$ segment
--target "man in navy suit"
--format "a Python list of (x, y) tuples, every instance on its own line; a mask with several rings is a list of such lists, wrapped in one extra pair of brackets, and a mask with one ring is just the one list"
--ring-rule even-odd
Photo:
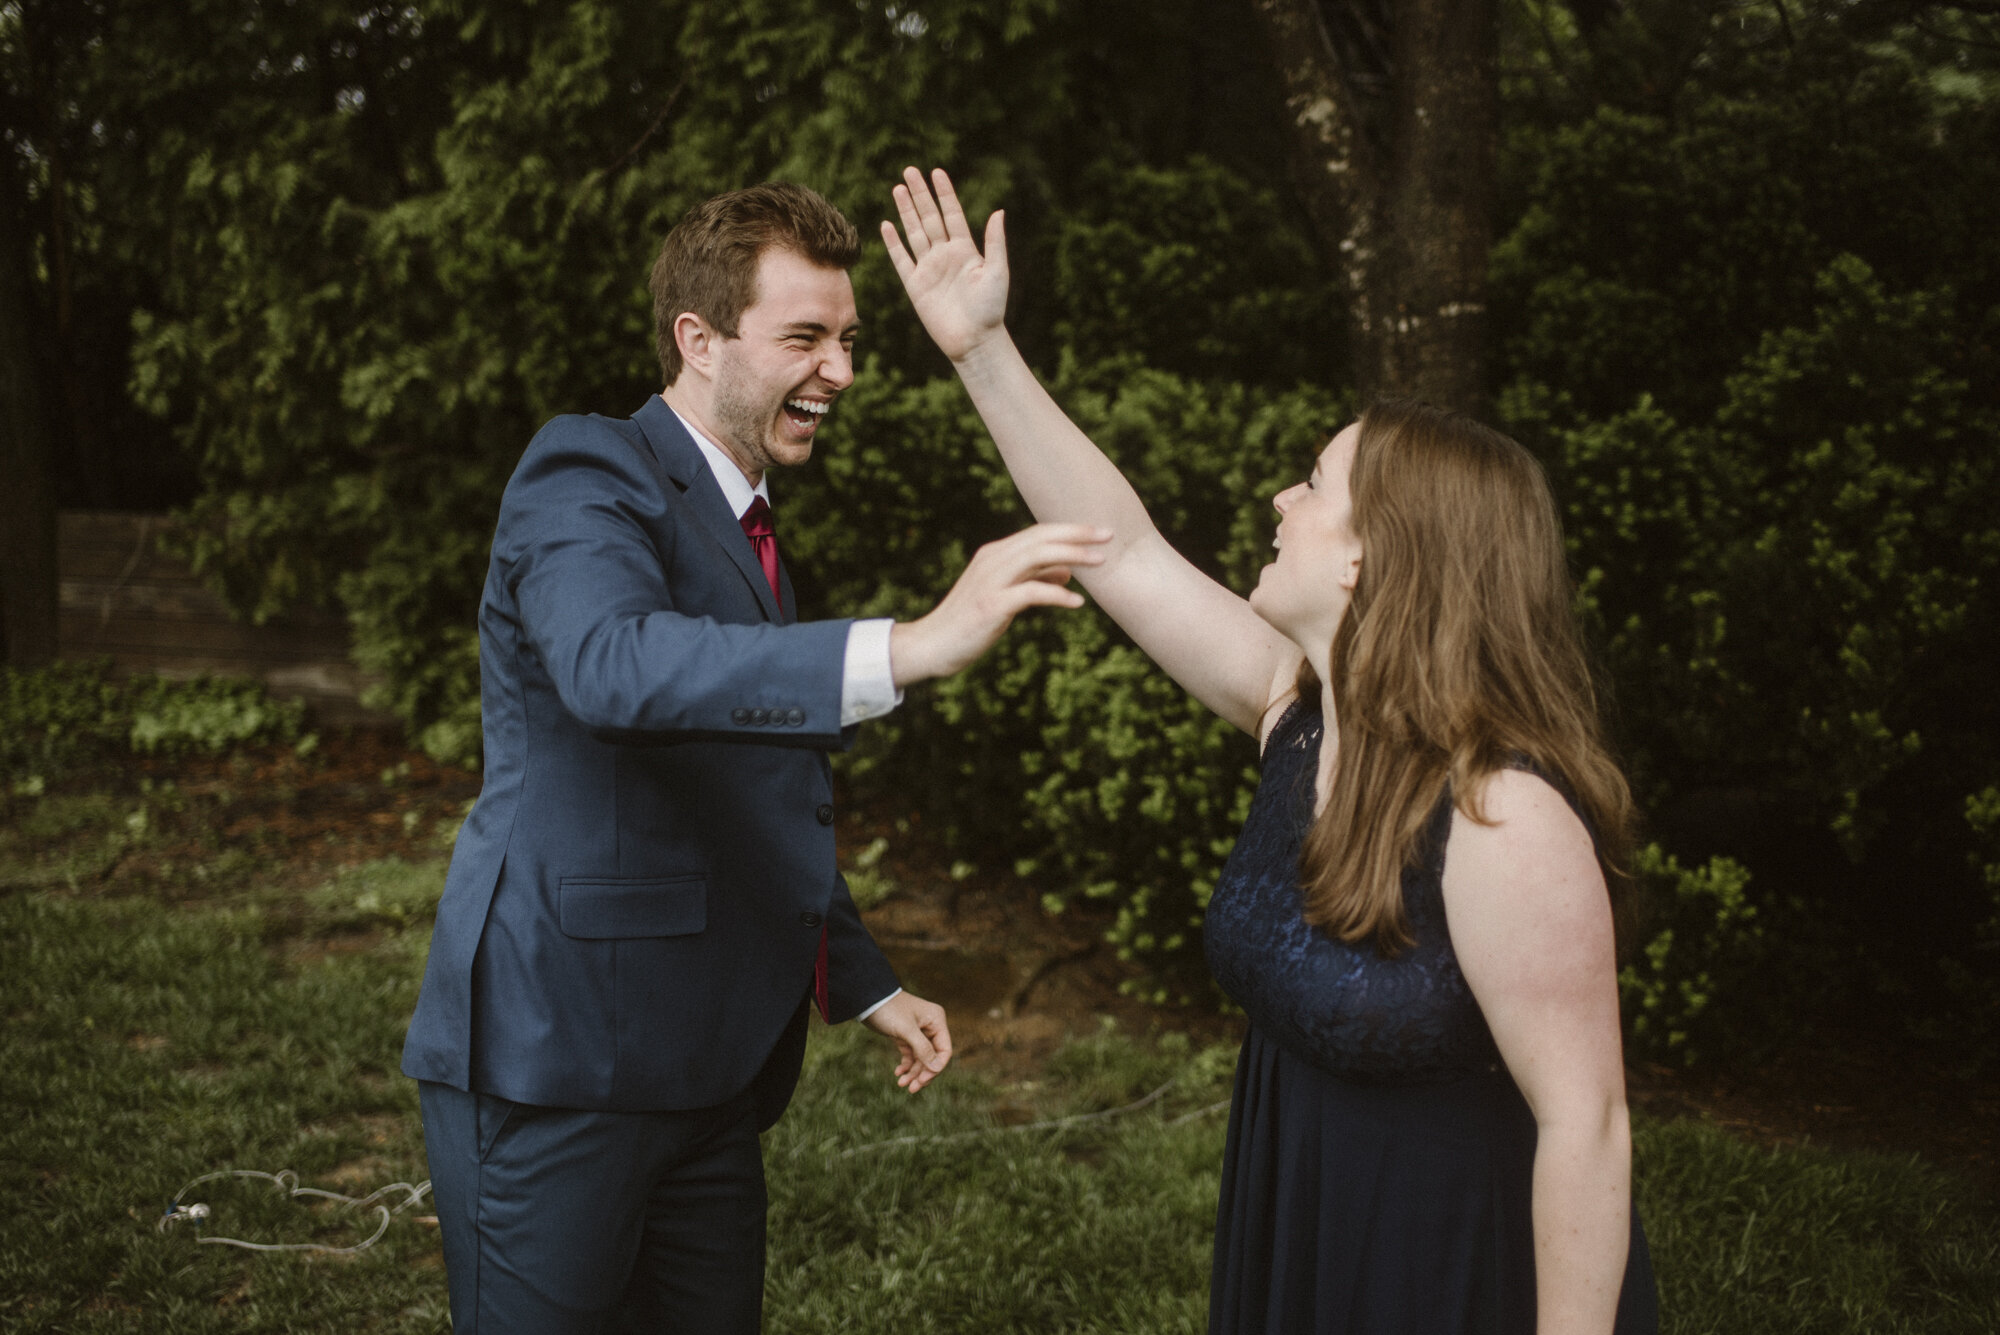
[(864, 927), (835, 864), (829, 755), (861, 721), (894, 708), (906, 683), (955, 672), (979, 656), (1028, 605), (1080, 606), (1064, 583), (1108, 535), (1078, 526), (1037, 526), (981, 549), (939, 607), (919, 621), (800, 621), (770, 519), (766, 471), (807, 461), (821, 421), (853, 379), (855, 229), (824, 199), (799, 186), (769, 183), (698, 204), (667, 238), (651, 279), (665, 391), (629, 419), (560, 416), (531, 442), (503, 497), (479, 617), (486, 782), (456, 845), (402, 1069), (418, 1081), (457, 1332), (756, 1331), (760, 1323), (766, 1198), (758, 1135), (782, 1113), (799, 1073), (811, 1003), (832, 1023), (859, 1018), (899, 1046), (898, 1083), (914, 1093), (944, 1068), (952, 1049), (943, 1010), (904, 991)]

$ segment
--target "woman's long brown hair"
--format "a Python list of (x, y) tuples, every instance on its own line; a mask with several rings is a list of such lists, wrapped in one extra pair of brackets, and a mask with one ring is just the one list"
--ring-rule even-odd
[[(1358, 582), (1331, 649), (1338, 750), (1329, 799), (1308, 833), (1301, 858), (1307, 920), (1345, 941), (1372, 940), (1387, 955), (1412, 943), (1402, 904), (1401, 873), (1420, 859), (1427, 820), (1448, 780), (1459, 812), (1480, 821), (1485, 780), (1519, 754), (1569, 789), (1588, 821), (1614, 902), (1622, 899), (1634, 815), (1629, 786), (1603, 739), (1595, 687), (1575, 613), (1556, 509), (1538, 461), (1511, 438), (1458, 414), (1411, 401), (1385, 400), (1362, 416), (1351, 478), (1353, 524), (1363, 552)], [(1317, 697), (1321, 685), (1308, 665), (1297, 683), (1302, 699)]]

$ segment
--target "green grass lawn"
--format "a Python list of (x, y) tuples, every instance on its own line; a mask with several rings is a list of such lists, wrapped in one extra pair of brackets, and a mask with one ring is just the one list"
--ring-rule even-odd
[[(402, 1031), (414, 1000), (442, 865), (384, 862), (345, 872), (306, 895), (261, 889), (254, 863), (215, 864), (191, 901), (78, 895), (72, 866), (14, 859), (0, 841), (0, 1062), (0, 1329), (28, 1332), (430, 1332), (448, 1327), (437, 1233), (412, 1209), (395, 1216), (378, 1244), (357, 1254), (259, 1254), (198, 1242), (194, 1224), (155, 1229), (166, 1203), (190, 1178), (219, 1169), (296, 1170), (302, 1183), (356, 1195), (425, 1175), (414, 1087), (395, 1070)], [(766, 1327), (772, 1331), (1201, 1331), (1204, 1320), (1208, 1245), (1222, 1136), (1231, 1053), (1097, 1035), (1070, 1044), (1035, 1081), (1002, 1089), (957, 1071), (917, 1099), (894, 1089), (886, 1045), (850, 1026), (816, 1033), (798, 1102), (767, 1141), (773, 1210)], [(1992, 1332), (2000, 1329), (2000, 1220), (1957, 1181), (1915, 1159), (1756, 1149), (1700, 1123), (1641, 1124), (1638, 1185), (1671, 1332)], [(353, 1245), (376, 1229), (374, 1212), (288, 1201), (265, 1182), (223, 1180), (190, 1193), (213, 1210), (202, 1230), (259, 1241)], [(1167, 1084), (1166, 1092), (1141, 1110), (1046, 1131), (1009, 1124), (1122, 1107)]]

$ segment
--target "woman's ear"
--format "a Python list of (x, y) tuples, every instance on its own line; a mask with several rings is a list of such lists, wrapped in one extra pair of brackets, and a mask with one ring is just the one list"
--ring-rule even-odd
[(1357, 548), (1344, 564), (1339, 579), (1340, 586), (1351, 593), (1357, 587), (1362, 558), (1362, 552)]

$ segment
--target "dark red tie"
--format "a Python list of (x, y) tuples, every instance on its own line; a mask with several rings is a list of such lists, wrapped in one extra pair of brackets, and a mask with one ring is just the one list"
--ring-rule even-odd
[[(770, 507), (763, 496), (755, 496), (739, 522), (752, 547), (782, 614), (777, 543)], [(813, 998), (824, 1020), (830, 1024), (830, 1001), (828, 987), (828, 930), (823, 923), (816, 956), (813, 981)]]
[(780, 591), (778, 550), (771, 510), (764, 496), (754, 496), (750, 505), (742, 515), (739, 522), (752, 547), (782, 614), (782, 595)]

